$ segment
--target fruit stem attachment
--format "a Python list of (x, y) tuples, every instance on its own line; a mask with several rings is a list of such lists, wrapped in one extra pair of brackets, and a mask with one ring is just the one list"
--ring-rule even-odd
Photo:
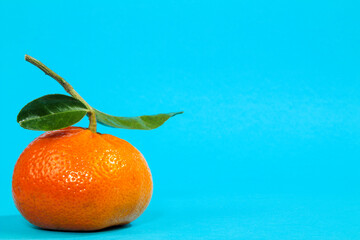
[(28, 55), (25, 55), (25, 59), (28, 63), (29, 62), (37, 67), (41, 70), (47, 75), (51, 77), (57, 81), (65, 90), (68, 93), (73, 97), (82, 102), (89, 110), (87, 116), (88, 114), (89, 122), (89, 128), (92, 132), (96, 133), (96, 127), (97, 127), (95, 111), (74, 89), (67, 81), (43, 64), (43, 63), (36, 59)]

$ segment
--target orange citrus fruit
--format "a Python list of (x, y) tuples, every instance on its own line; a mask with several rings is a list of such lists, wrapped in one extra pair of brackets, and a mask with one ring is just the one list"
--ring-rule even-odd
[(87, 129), (76, 127), (70, 127), (59, 130), (46, 132), (34, 140), (24, 151), (19, 158), (15, 166), (12, 185), (13, 197), (17, 208), (28, 221), (37, 226), (48, 229), (71, 231), (92, 231), (116, 225), (120, 225), (129, 223), (141, 215), (149, 204), (152, 194), (153, 185), (150, 170), (142, 154), (129, 143), (112, 135), (95, 133)]

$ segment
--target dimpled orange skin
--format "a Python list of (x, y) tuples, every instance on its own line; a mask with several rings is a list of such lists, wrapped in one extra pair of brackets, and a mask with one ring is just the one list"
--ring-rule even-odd
[(87, 129), (76, 127), (69, 127), (64, 129), (46, 132), (34, 140), (24, 151), (19, 158), (15, 166), (12, 185), (13, 197), (17, 208), (28, 221), (39, 227), (47, 229), (70, 231), (90, 231), (97, 230), (111, 226), (130, 223), (142, 214), (148, 205), (152, 195), (153, 186), (150, 170), (142, 154), (129, 143), (112, 135), (95, 133)]

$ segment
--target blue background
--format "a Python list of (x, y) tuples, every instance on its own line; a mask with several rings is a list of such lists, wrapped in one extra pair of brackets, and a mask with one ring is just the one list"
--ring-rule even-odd
[[(1, 87), (0, 102), (2, 119), (0, 193), (0, 238), (9, 239), (99, 239), (292, 239), (360, 239), (360, 199), (359, 179), (360, 157), (360, 5), (358, 1), (267, 1), (263, 0), (219, 1), (0, 1), (0, 79)], [(149, 207), (143, 215), (129, 226), (93, 233), (73, 233), (45, 231), (34, 228), (20, 216), (13, 203), (11, 195), (11, 181), (13, 168), (20, 153), (40, 132), (24, 130), (16, 122), (17, 113), (28, 102), (42, 95), (65, 92), (56, 82), (23, 59), (26, 53), (42, 61), (70, 82), (79, 93), (94, 107), (113, 115), (132, 116), (184, 110), (184, 114), (172, 118), (161, 128), (151, 131), (137, 131), (113, 129), (100, 126), (98, 130), (126, 139), (143, 153), (152, 171), (154, 183), (154, 195)], [(88, 122), (85, 118), (78, 125), (87, 126)]]

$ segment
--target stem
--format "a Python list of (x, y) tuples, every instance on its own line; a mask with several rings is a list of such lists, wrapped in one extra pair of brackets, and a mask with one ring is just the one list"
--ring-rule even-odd
[(96, 129), (97, 125), (96, 121), (96, 117), (94, 109), (76, 92), (72, 86), (61, 77), (53, 71), (46, 66), (41, 62), (31, 56), (25, 55), (25, 60), (29, 62), (34, 65), (40, 69), (47, 75), (51, 77), (57, 81), (65, 90), (67, 92), (73, 97), (77, 99), (83, 103), (89, 110), (88, 115), (87, 113), (90, 122), (89, 124), (89, 128), (92, 132), (96, 133)]

